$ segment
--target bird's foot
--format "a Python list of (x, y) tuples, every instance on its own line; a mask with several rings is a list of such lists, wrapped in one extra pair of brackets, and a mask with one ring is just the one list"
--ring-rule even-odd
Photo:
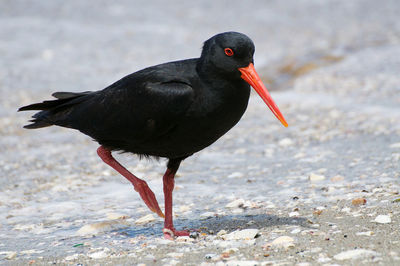
[(159, 217), (165, 218), (165, 217), (159, 206), (156, 198), (154, 193), (153, 192), (149, 187), (145, 181), (141, 180), (143, 182), (141, 182), (136, 186), (134, 186), (134, 188), (140, 195), (142, 199), (151, 211), (157, 213)]
[(180, 231), (178, 231), (173, 228), (164, 228), (163, 231), (165, 239), (173, 240), (175, 237), (184, 236), (188, 236), (190, 235), (189, 231), (184, 231), (186, 230)]

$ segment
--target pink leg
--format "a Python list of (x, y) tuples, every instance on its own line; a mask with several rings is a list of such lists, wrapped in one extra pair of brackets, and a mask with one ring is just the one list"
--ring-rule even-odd
[(135, 176), (125, 168), (117, 161), (113, 157), (110, 151), (102, 146), (97, 149), (98, 156), (107, 164), (113, 168), (130, 181), (134, 187), (134, 188), (140, 195), (143, 200), (150, 210), (156, 213), (161, 217), (165, 217), (161, 210), (154, 194), (145, 181), (140, 179)]
[[(173, 239), (175, 235), (176, 236), (189, 236), (189, 232), (185, 231), (176, 231), (173, 225), (173, 210), (172, 206), (173, 206), (172, 194), (174, 187), (174, 179), (177, 169), (173, 170), (168, 167), (163, 177), (163, 186), (165, 201), (165, 217), (163, 233), (164, 233), (164, 237), (168, 239)], [(178, 165), (179, 167), (179, 162)]]

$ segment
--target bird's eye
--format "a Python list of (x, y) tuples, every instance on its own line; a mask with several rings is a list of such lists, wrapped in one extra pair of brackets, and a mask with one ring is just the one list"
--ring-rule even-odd
[(234, 55), (234, 53), (232, 49), (230, 48), (225, 48), (224, 51), (227, 56), (229, 56), (229, 57)]

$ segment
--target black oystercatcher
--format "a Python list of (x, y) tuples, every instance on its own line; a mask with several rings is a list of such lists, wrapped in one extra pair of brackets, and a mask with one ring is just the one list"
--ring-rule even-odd
[[(171, 62), (150, 67), (129, 75), (100, 91), (72, 92), (57, 92), (51, 95), (58, 99), (21, 107), (18, 111), (41, 110), (33, 115), (32, 123), (23, 127), (30, 129), (35, 129), (54, 125), (76, 129), (96, 140), (100, 145), (97, 152), (101, 159), (130, 181), (145, 203), (152, 211), (165, 218), (163, 231), (166, 238), (188, 235), (188, 232), (174, 230), (172, 214), (172, 193), (174, 186), (174, 177), (182, 160), (212, 144), (234, 126), (240, 119), (247, 108), (251, 85), (286, 128), (287, 123), (256, 72), (253, 65), (254, 43), (246, 35), (235, 32), (226, 32), (214, 36), (205, 42), (200, 58)], [(164, 157), (168, 159), (167, 169), (163, 177), (163, 187), (165, 199), (165, 217), (159, 206), (154, 194), (145, 182), (131, 173), (113, 158), (111, 151), (129, 152), (143, 156)]]

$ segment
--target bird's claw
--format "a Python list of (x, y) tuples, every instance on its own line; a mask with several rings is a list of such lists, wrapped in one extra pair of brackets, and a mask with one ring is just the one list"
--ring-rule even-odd
[(156, 213), (157, 213), (157, 215), (163, 218), (165, 218), (165, 217), (159, 206), (156, 198), (154, 193), (153, 192), (149, 187), (145, 181), (142, 182), (144, 183), (140, 183), (139, 186), (134, 187), (135, 189), (140, 195), (145, 204), (147, 205), (150, 210)]
[(164, 237), (167, 239), (172, 240), (176, 237), (181, 236), (189, 236), (190, 234), (189, 232), (184, 230), (182, 231), (178, 231), (173, 228), (163, 228)]

